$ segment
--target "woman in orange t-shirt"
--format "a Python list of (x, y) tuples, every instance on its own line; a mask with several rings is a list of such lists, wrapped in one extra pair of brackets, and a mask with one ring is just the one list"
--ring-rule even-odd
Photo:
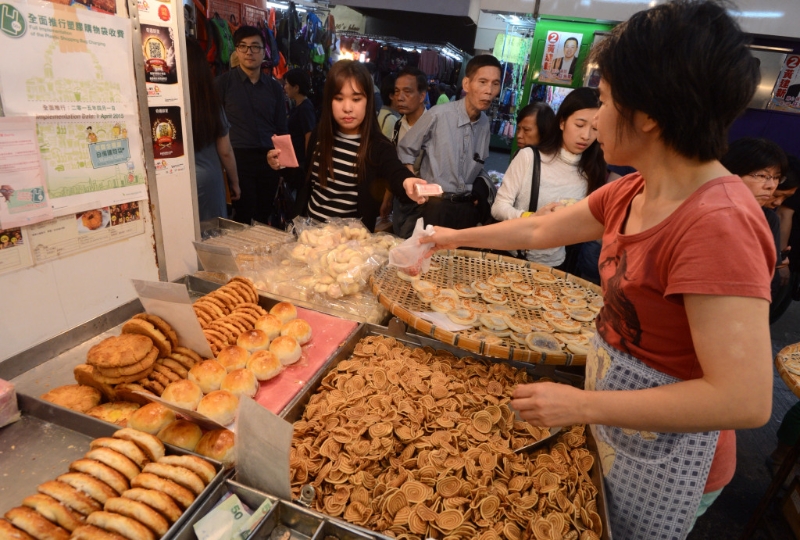
[[(678, 0), (636, 14), (620, 25), (591, 53), (600, 73), (600, 107), (593, 121), (608, 164), (633, 166), (638, 171), (599, 189), (586, 199), (543, 216), (523, 218), (466, 230), (437, 229), (434, 235), (424, 240), (436, 248), (467, 246), (500, 249), (539, 249), (603, 238), (599, 267), (605, 304), (596, 320), (597, 331), (587, 358), (585, 390), (549, 382), (516, 387), (511, 405), (532, 425), (555, 426), (590, 423), (600, 450), (613, 535), (627, 539), (685, 538), (697, 517), (732, 477), (735, 465), (735, 439), (732, 430), (759, 427), (769, 420), (772, 401), (771, 348), (768, 323), (769, 285), (776, 252), (761, 211), (744, 184), (717, 161), (725, 152), (728, 127), (748, 104), (759, 81), (758, 68), (736, 23), (716, 1)], [(419, 179), (405, 181), (408, 194)]]

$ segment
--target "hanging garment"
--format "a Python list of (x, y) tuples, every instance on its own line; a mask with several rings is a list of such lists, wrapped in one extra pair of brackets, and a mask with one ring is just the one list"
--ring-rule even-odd
[(223, 64), (228, 64), (234, 48), (233, 40), (228, 23), (216, 14), (210, 21), (213, 25), (212, 28), (215, 32), (217, 36), (218, 54), (218, 60)]

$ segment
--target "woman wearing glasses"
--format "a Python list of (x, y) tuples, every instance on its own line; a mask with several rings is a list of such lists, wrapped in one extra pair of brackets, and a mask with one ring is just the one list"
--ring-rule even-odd
[[(776, 212), (768, 206), (776, 189), (786, 175), (788, 168), (788, 162), (787, 157), (783, 150), (775, 143), (766, 139), (748, 138), (742, 138), (732, 143), (726, 155), (721, 159), (721, 163), (732, 173), (740, 176), (747, 187), (753, 194), (761, 207), (774, 239), (776, 247), (776, 253), (780, 254), (780, 221)], [(771, 282), (771, 292), (774, 300), (780, 288), (780, 275), (778, 271), (788, 265), (788, 258), (778, 256), (776, 269)], [(776, 311), (777, 304), (773, 302), (770, 306), (770, 323), (774, 322), (778, 317), (780, 313)]]
[(241, 193), (240, 199), (234, 202), (234, 220), (248, 224), (254, 219), (268, 224), (272, 212), (280, 175), (267, 164), (267, 153), (274, 148), (271, 137), (288, 133), (287, 116), (283, 86), (260, 70), (265, 57), (263, 38), (259, 30), (251, 26), (241, 26), (233, 36), (239, 63), (237, 67), (218, 77), (215, 84), (226, 115), (230, 123), (230, 138), (238, 168)]

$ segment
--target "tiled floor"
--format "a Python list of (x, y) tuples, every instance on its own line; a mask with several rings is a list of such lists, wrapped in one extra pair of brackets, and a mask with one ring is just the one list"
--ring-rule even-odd
[[(776, 432), (785, 412), (798, 401), (774, 371), (773, 396), (773, 409), (770, 421), (762, 428), (737, 432), (737, 468), (735, 476), (706, 514), (698, 520), (688, 540), (712, 539), (717, 540), (735, 539), (739, 537), (772, 479), (764, 461), (776, 445)], [(774, 355), (787, 345), (800, 342), (800, 303), (794, 302), (784, 316), (771, 327), (773, 350)], [(767, 539), (792, 539), (793, 534), (781, 515), (778, 504), (773, 504), (753, 537), (758, 540)], [(509, 153), (492, 151), (485, 165), (487, 171), (505, 172), (509, 162)]]

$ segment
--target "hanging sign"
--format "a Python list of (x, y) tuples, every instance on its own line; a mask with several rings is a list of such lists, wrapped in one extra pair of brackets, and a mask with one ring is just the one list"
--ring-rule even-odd
[(542, 83), (552, 83), (566, 85), (571, 85), (579, 59), (579, 53), (583, 34), (558, 31), (553, 30), (546, 33), (546, 43), (544, 49), (538, 81)]
[(772, 98), (768, 104), (766, 109), (786, 111), (789, 112), (800, 113), (800, 55), (793, 54), (787, 56), (780, 74), (775, 85)]

